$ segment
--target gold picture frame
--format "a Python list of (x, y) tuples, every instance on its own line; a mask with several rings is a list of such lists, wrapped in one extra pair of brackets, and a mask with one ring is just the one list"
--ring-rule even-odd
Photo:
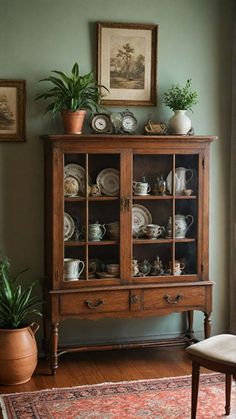
[(97, 77), (98, 83), (104, 85), (110, 90), (108, 94), (104, 89), (102, 103), (103, 105), (124, 106), (152, 106), (156, 105), (156, 97), (157, 91), (156, 87), (157, 67), (157, 53), (158, 25), (154, 24), (119, 23), (97, 22)]
[(22, 142), (26, 140), (25, 136), (26, 114), (26, 93), (25, 80), (0, 79), (0, 142)]

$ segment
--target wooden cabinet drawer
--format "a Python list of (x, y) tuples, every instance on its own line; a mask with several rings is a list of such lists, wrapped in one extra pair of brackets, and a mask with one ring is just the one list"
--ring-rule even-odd
[(107, 291), (101, 292), (97, 292), (73, 293), (62, 295), (60, 297), (60, 313), (63, 315), (75, 314), (96, 313), (116, 312), (127, 311), (129, 310), (129, 291), (113, 291), (111, 292)]
[(144, 290), (144, 310), (150, 310), (171, 308), (174, 310), (178, 308), (184, 308), (189, 309), (194, 306), (196, 308), (204, 305), (206, 300), (206, 288), (202, 286), (193, 286), (189, 287), (172, 287), (156, 289), (150, 289)]

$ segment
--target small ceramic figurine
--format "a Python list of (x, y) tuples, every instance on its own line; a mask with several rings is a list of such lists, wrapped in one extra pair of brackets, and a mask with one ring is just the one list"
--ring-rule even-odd
[(164, 175), (159, 175), (157, 172), (156, 177), (154, 183), (154, 185), (152, 191), (154, 195), (166, 195), (166, 182), (163, 176)]
[(132, 261), (132, 275), (135, 276), (139, 273), (138, 260), (134, 259)]
[(95, 184), (91, 185), (88, 185), (88, 195), (91, 196), (99, 196), (101, 195), (101, 191), (99, 185)]
[(164, 274), (164, 270), (162, 261), (160, 259), (158, 255), (157, 257), (154, 261), (152, 265), (152, 268), (151, 275), (156, 276), (162, 275)]

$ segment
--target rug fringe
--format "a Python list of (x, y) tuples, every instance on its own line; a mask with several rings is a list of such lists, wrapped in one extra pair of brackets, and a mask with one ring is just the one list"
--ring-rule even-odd
[[(0, 394), (0, 400), (2, 400), (2, 397), (7, 396), (25, 394), (32, 394), (36, 392), (45, 392), (53, 390), (67, 390), (73, 388), (73, 389), (77, 389), (77, 388), (81, 389), (85, 387), (94, 387), (113, 384), (116, 385), (122, 385), (130, 383), (130, 384), (146, 382), (146, 381), (153, 382), (158, 380), (162, 380), (181, 379), (187, 379), (191, 378), (191, 375), (185, 375), (183, 376), (161, 377), (157, 378), (149, 379), (148, 378), (140, 380), (129, 380), (116, 382), (116, 381), (98, 383), (94, 384), (87, 384), (75, 386), (74, 385), (69, 387), (55, 387), (44, 389), (26, 392), (19, 392)], [(200, 379), (208, 376), (211, 377), (222, 375), (221, 373), (203, 373), (205, 374), (201, 374)]]
[(0, 397), (0, 403), (1, 411), (3, 419), (7, 419), (8, 417), (6, 409), (5, 403), (2, 397)]

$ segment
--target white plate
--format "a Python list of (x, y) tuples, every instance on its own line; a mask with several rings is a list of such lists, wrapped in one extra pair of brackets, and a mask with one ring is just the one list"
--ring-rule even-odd
[(79, 192), (79, 183), (75, 177), (73, 176), (66, 176), (64, 179), (64, 195), (70, 197), (77, 196)]
[(65, 211), (64, 216), (64, 241), (66, 241), (70, 239), (74, 233), (75, 229), (75, 226), (73, 218), (67, 213)]
[[(182, 193), (181, 182), (180, 178), (178, 177), (178, 173), (179, 171), (188, 170), (182, 167), (177, 167), (175, 170), (175, 194), (180, 194)], [(172, 194), (172, 171), (170, 171), (167, 177), (166, 182), (167, 189), (170, 194)]]
[(142, 231), (141, 227), (148, 224), (152, 224), (152, 216), (149, 210), (145, 207), (137, 204), (138, 205), (133, 205), (132, 210), (132, 227), (133, 235), (139, 237), (143, 236), (144, 232)]
[(103, 170), (98, 174), (96, 181), (100, 188), (102, 193), (107, 196), (117, 196), (119, 193), (119, 184), (120, 180), (119, 171), (116, 169), (112, 168), (108, 168)]
[[(77, 164), (73, 163), (69, 163), (71, 164), (67, 164), (64, 168), (64, 178), (66, 178), (69, 176), (73, 176), (78, 181), (79, 189), (78, 193), (81, 195), (85, 196), (86, 178), (86, 174), (85, 169), (81, 166)], [(89, 184), (90, 182), (90, 177), (88, 180)]]

